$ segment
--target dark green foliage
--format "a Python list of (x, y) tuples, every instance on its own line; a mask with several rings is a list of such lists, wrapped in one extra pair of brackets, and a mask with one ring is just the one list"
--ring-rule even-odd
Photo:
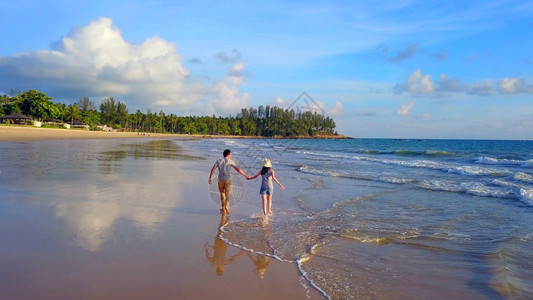
[(94, 103), (87, 97), (82, 98), (75, 104), (66, 105), (52, 103), (51, 98), (33, 89), (13, 97), (1, 96), (0, 114), (21, 113), (36, 119), (51, 118), (61, 119), (66, 122), (75, 121), (81, 121), (93, 127), (100, 124), (105, 124), (116, 129), (122, 129), (128, 131), (190, 134), (280, 137), (311, 137), (319, 135), (334, 135), (336, 126), (334, 120), (329, 117), (308, 111), (303, 112), (268, 106), (244, 108), (234, 117), (199, 116), (187, 116), (181, 117), (173, 114), (167, 115), (162, 111), (153, 114), (149, 108), (145, 114), (139, 110), (129, 115), (127, 105), (111, 97), (104, 99), (99, 106), (100, 111), (96, 111)]

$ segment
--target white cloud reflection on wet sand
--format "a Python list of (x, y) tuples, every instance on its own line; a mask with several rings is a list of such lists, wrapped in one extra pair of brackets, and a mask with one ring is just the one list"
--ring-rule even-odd
[[(132, 142), (131, 144), (114, 144), (106, 141), (70, 143), (49, 147), (45, 144), (34, 143), (22, 152), (12, 152), (28, 158), (23, 164), (25, 168), (11, 178), (16, 189), (24, 191), (30, 201), (35, 200), (53, 207), (57, 218), (64, 221), (66, 238), (87, 251), (99, 251), (112, 236), (117, 223), (121, 221), (130, 221), (134, 226), (129, 231), (142, 237), (148, 237), (156, 232), (168, 219), (171, 213), (179, 204), (182, 198), (183, 187), (190, 178), (183, 173), (180, 167), (184, 162), (181, 155), (182, 149), (173, 141)], [(42, 161), (47, 161), (46, 172), (42, 170)], [(23, 157), (13, 157), (14, 161), (23, 160)], [(119, 151), (109, 151), (110, 147)]]

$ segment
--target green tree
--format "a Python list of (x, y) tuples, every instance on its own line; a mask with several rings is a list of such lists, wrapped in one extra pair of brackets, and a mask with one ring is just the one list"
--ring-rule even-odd
[(30, 90), (17, 95), (15, 103), (14, 104), (19, 107), (22, 114), (35, 118), (40, 119), (48, 117), (48, 112), (46, 108), (46, 105), (51, 98), (42, 93), (35, 90)]
[(129, 116), (127, 107), (125, 103), (119, 101), (116, 106), (115, 123), (120, 125), (122, 129), (123, 128), (126, 128), (128, 125), (128, 116)]
[(101, 121), (106, 124), (106, 125), (111, 126), (115, 125), (117, 118), (117, 103), (116, 103), (114, 98), (113, 97), (109, 97), (102, 100), (100, 107)]
[(96, 105), (87, 97), (83, 97), (79, 99), (77, 103), (79, 109), (83, 112), (87, 111), (91, 111), (96, 110)]

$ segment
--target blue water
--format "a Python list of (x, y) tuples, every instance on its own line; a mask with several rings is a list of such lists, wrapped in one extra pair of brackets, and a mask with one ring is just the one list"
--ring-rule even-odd
[(307, 281), (328, 298), (337, 299), (385, 298), (390, 299), (449, 299), (453, 297), (473, 299), (533, 299), (533, 147), (532, 141), (352, 139), (348, 140), (206, 140), (191, 142), (191, 146), (206, 157), (217, 158), (225, 148), (231, 148), (236, 164), (247, 173), (254, 174), (259, 170), (261, 158), (270, 157), (278, 178), (287, 190), (276, 189), (273, 198), (274, 215), (267, 219), (262, 218), (258, 193), (259, 182), (246, 182), (242, 202), (258, 206), (257, 213), (240, 220), (234, 220), (224, 227), (223, 239), (235, 246), (297, 265)]

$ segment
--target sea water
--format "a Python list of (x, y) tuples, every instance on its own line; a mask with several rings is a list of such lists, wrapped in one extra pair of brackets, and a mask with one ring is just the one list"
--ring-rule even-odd
[(258, 181), (245, 183), (243, 197), (235, 206), (249, 204), (257, 206), (257, 214), (231, 222), (224, 227), (222, 238), (232, 245), (297, 265), (303, 278), (326, 297), (333, 299), (449, 299), (453, 297), (464, 299), (533, 299), (533, 141), (362, 139), (340, 140), (252, 140), (222, 139), (190, 142), (192, 147), (206, 156), (218, 157), (225, 148), (231, 148), (236, 165), (252, 176), (261, 169), (260, 160), (267, 157), (272, 159), (276, 177), (287, 189), (281, 190), (276, 184), (273, 199), (273, 215), (266, 220), (262, 215)]

